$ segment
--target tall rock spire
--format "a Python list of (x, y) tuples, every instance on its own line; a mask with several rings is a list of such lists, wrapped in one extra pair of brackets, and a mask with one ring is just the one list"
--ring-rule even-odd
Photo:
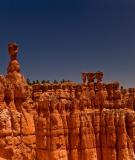
[(24, 77), (20, 71), (20, 65), (17, 58), (18, 53), (19, 49), (18, 45), (15, 43), (9, 43), (8, 46), (8, 53), (10, 57), (10, 61), (7, 69), (7, 73), (6, 78), (8, 79), (9, 83), (13, 85), (14, 87), (15, 97), (23, 97), (27, 86), (27, 83)]

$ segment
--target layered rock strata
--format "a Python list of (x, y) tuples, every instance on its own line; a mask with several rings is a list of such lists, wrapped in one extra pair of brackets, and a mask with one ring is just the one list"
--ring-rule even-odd
[(3, 76), (0, 76), (0, 159), (11, 160), (135, 160), (135, 154), (135, 92), (135, 88), (126, 89), (120, 88), (119, 83), (117, 82), (106, 84), (102, 83), (103, 74), (102, 72), (90, 73), (83, 73), (82, 76), (83, 83), (79, 84), (70, 82), (61, 84), (62, 83), (54, 84), (43, 84), (28, 85), (24, 77), (21, 73), (19, 63), (17, 59), (18, 47), (16, 43), (9, 43), (8, 48), (10, 57), (10, 61), (7, 70), (7, 75)]

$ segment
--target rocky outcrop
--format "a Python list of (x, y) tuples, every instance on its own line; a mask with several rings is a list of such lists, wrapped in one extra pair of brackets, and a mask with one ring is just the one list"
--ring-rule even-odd
[(127, 90), (121, 89), (118, 82), (107, 84), (102, 83), (103, 74), (102, 72), (92, 73), (83, 73), (82, 76), (83, 83), (79, 84), (70, 82), (61, 84), (62, 83), (54, 84), (36, 84), (32, 86), (28, 85), (23, 75), (21, 74), (20, 67), (17, 57), (18, 51), (18, 46), (14, 43), (10, 43), (8, 46), (10, 60), (7, 71), (7, 75), (3, 76), (0, 76), (0, 159), (11, 160), (135, 160), (135, 113), (134, 109), (135, 105), (135, 89), (131, 88)]

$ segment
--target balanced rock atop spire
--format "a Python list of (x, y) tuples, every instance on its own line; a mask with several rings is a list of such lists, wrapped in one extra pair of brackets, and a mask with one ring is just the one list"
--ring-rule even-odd
[(8, 51), (11, 58), (11, 60), (17, 59), (17, 56), (19, 49), (18, 45), (15, 43), (9, 43), (8, 46)]
[(15, 43), (9, 43), (8, 46), (8, 51), (10, 58), (10, 60), (7, 70), (8, 75), (10, 73), (16, 72), (20, 72), (20, 67), (19, 63), (17, 59), (17, 55), (19, 50), (18, 45)]
[(27, 84), (27, 83), (24, 77), (21, 73), (20, 65), (18, 60), (17, 57), (19, 49), (18, 45), (15, 43), (9, 43), (8, 46), (8, 53), (10, 57), (10, 61), (7, 69), (7, 73), (6, 78), (10, 84), (11, 83), (14, 87), (15, 98), (16, 96), (19, 97), (24, 95), (22, 94), (25, 94), (24, 88), (26, 88)]

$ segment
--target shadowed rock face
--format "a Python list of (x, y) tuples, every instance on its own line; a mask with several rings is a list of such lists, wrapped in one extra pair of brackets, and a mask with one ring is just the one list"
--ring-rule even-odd
[(91, 73), (83, 73), (82, 76), (83, 83), (81, 84), (74, 83), (52, 84), (36, 84), (32, 86), (28, 85), (20, 70), (20, 66), (17, 59), (18, 47), (14, 42), (8, 45), (9, 54), (11, 58), (7, 71), (7, 76), (0, 76), (0, 160), (135, 160), (135, 113), (134, 109), (135, 105), (135, 89), (124, 90), (119, 88), (119, 83), (117, 82), (106, 84), (102, 83), (103, 72)]

